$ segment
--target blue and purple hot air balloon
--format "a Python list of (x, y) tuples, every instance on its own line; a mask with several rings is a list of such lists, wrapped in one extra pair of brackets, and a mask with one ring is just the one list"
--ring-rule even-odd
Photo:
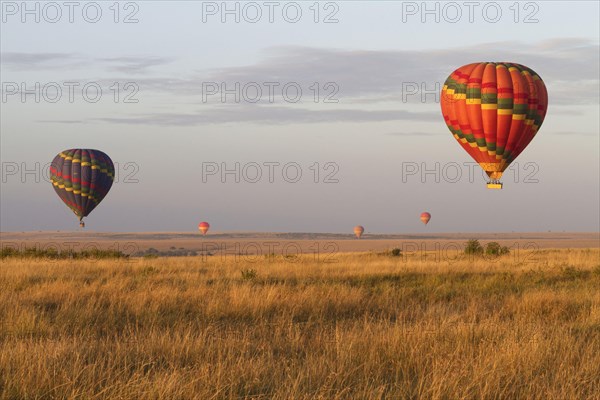
[(54, 159), (50, 167), (50, 178), (56, 192), (61, 199), (79, 218), (81, 227), (85, 226), (83, 220), (103, 199), (111, 188), (115, 174), (114, 164), (108, 155), (101, 151), (92, 149), (70, 149), (61, 152)]

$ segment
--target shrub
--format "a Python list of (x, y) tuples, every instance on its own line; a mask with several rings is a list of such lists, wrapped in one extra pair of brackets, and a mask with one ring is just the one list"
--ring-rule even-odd
[(390, 253), (392, 257), (397, 257), (401, 256), (401, 249), (399, 248), (393, 248)]
[(39, 247), (28, 247), (21, 249), (17, 249), (9, 247), (5, 247), (0, 252), (0, 258), (14, 257), (19, 258), (50, 259), (102, 259), (125, 258), (129, 256), (118, 250), (106, 250), (94, 248), (77, 251), (71, 249), (61, 250), (55, 247), (37, 248)]
[(370, 252), (369, 255), (374, 255), (384, 257), (397, 257), (402, 256), (402, 252), (400, 248), (395, 248), (391, 249), (387, 249), (383, 251), (379, 252)]
[(466, 244), (464, 252), (469, 255), (479, 255), (483, 254), (484, 250), (482, 246), (478, 240), (474, 239), (470, 239)]
[(504, 246), (501, 246), (499, 243), (495, 242), (491, 242), (489, 243), (488, 243), (485, 249), (485, 253), (488, 255), (499, 256), (509, 254), (510, 251), (508, 247)]
[(561, 268), (562, 275), (568, 280), (571, 280), (584, 279), (588, 277), (590, 273), (588, 271), (584, 271), (576, 268), (572, 266), (566, 265)]
[(244, 269), (246, 270), (241, 270), (241, 275), (243, 280), (249, 281), (250, 280), (254, 280), (257, 276), (257, 271), (253, 269)]

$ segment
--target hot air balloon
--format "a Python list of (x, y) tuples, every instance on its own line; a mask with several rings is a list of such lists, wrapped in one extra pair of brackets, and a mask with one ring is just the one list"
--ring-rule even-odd
[(431, 218), (431, 214), (428, 212), (422, 212), (420, 216), (420, 220), (426, 225), (428, 223)]
[(114, 179), (115, 171), (113, 163), (109, 156), (102, 151), (90, 149), (71, 149), (60, 152), (54, 159), (50, 167), (50, 179), (56, 192), (61, 199), (79, 218), (81, 228), (85, 227), (83, 220), (104, 199), (111, 187)]
[(207, 233), (210, 227), (209, 223), (205, 222), (201, 222), (198, 226), (198, 228), (202, 233), (204, 236)]
[(545, 117), (548, 104), (548, 96), (546, 87), (539, 75), (529, 68), (520, 64), (508, 63), (481, 62), (465, 65), (457, 69), (447, 78), (441, 92), (441, 108), (444, 119), (453, 136), (489, 176), (488, 188), (501, 189), (500, 179), (502, 174), (527, 146), (537, 133)]
[(354, 233), (357, 238), (360, 239), (364, 231), (364, 227), (359, 225), (354, 227)]

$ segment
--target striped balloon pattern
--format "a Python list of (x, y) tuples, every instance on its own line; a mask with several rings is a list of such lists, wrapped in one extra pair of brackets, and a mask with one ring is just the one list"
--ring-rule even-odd
[(546, 87), (539, 75), (531, 69), (520, 64), (508, 63), (481, 62), (465, 65), (455, 70), (445, 81), (441, 94), (441, 108), (444, 119), (450, 131), (460, 144), (482, 168), (493, 181), (498, 181), (510, 163), (516, 159), (536, 135), (545, 117), (548, 105), (548, 95)]
[(114, 164), (108, 155), (101, 151), (90, 149), (71, 149), (60, 152), (54, 159), (50, 167), (50, 179), (56, 192), (63, 202), (73, 211), (80, 221), (94, 210), (107, 194), (113, 184), (115, 173)]

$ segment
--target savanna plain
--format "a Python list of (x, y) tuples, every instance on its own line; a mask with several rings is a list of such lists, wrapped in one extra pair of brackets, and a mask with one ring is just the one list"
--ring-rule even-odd
[(457, 254), (441, 257), (431, 252), (406, 255), (389, 252), (338, 253), (324, 260), (309, 254), (290, 259), (276, 254), (243, 260), (234, 256), (102, 259), (53, 259), (30, 257), (4, 257), (0, 264), (0, 399), (452, 399), (600, 399), (600, 248), (574, 249), (540, 249), (492, 257)]

